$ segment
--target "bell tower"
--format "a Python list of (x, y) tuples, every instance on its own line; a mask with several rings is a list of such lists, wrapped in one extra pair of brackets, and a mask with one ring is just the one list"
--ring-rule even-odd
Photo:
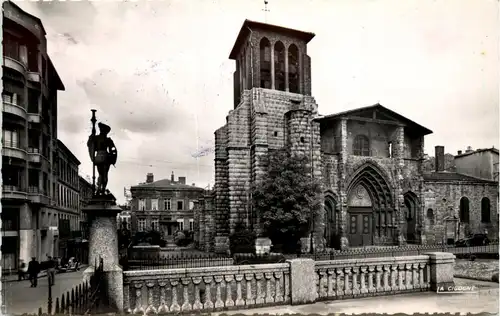
[(316, 34), (259, 22), (245, 20), (230, 54), (229, 58), (236, 61), (236, 70), (234, 74), (234, 108), (240, 103), (243, 92), (255, 88), (262, 88), (282, 91), (311, 96), (311, 63), (310, 58), (307, 54), (307, 45)]

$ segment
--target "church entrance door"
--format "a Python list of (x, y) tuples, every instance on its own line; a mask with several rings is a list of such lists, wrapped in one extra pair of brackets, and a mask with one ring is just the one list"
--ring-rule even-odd
[(372, 214), (373, 214), (371, 207), (350, 207), (348, 211), (349, 217), (349, 228), (348, 233), (349, 245), (352, 247), (357, 247), (364, 246), (373, 245), (373, 227), (372, 229), (373, 218)]

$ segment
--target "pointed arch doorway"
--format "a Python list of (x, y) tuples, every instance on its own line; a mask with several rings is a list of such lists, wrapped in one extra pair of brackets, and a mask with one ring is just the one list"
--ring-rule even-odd
[(381, 245), (394, 244), (396, 240), (396, 224), (394, 206), (391, 190), (387, 182), (377, 167), (368, 163), (358, 169), (348, 187), (347, 193), (347, 210), (346, 233), (350, 247), (356, 247), (374, 245)]
[(325, 236), (324, 236), (326, 243), (326, 247), (336, 249), (340, 249), (340, 239), (339, 226), (340, 222), (339, 211), (336, 200), (332, 195), (328, 194), (325, 197), (325, 202), (324, 204), (326, 221), (325, 230)]
[(420, 207), (420, 203), (418, 197), (414, 192), (409, 191), (404, 194), (404, 203), (406, 208), (404, 213), (406, 226), (406, 236), (407, 243), (413, 244), (418, 243), (418, 238), (416, 229), (417, 225), (417, 219)]

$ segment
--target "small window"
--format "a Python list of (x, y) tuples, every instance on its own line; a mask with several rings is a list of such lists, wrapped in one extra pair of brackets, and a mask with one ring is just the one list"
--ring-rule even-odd
[(467, 197), (462, 197), (460, 201), (460, 214), (459, 212), (460, 217), (460, 221), (464, 223), (469, 223), (469, 201)]
[(189, 230), (192, 231), (194, 230), (194, 219), (189, 219)]
[(177, 201), (177, 209), (179, 210), (183, 210), (184, 208), (184, 202), (182, 201)]
[(177, 219), (178, 225), (178, 229), (181, 231), (185, 230), (184, 229), (184, 219)]
[(171, 199), (166, 199), (164, 202), (164, 209), (168, 211), (171, 210)]
[(300, 142), (303, 143), (304, 143), (305, 139), (304, 141), (304, 137), (300, 137)]
[(364, 135), (357, 135), (354, 140), (353, 147), (353, 155), (360, 156), (369, 156), (370, 154), (370, 146), (368, 137)]
[(140, 199), (139, 201), (139, 205), (138, 207), (140, 211), (144, 211), (146, 206), (145, 200), (144, 199)]
[(427, 218), (432, 226), (434, 223), (434, 214), (433, 209), (428, 209), (427, 212)]
[(158, 209), (158, 199), (152, 199), (151, 202), (151, 208), (153, 211), (157, 211)]
[(388, 149), (389, 147), (389, 158), (393, 158), (393, 153), (392, 142), (389, 142), (388, 146), (389, 145)]
[(278, 136), (278, 132), (276, 131), (274, 131), (274, 137), (277, 137)]
[(193, 210), (194, 208), (194, 203), (195, 205), (194, 201), (189, 201), (189, 210)]
[(490, 207), (490, 200), (486, 197), (484, 197), (481, 201), (481, 222), (484, 223), (489, 223), (491, 222)]

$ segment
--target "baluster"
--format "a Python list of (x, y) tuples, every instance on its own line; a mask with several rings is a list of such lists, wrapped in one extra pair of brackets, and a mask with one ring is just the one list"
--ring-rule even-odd
[(284, 272), (284, 278), (283, 276), (284, 282), (284, 302), (286, 303), (290, 302), (290, 270), (288, 269), (287, 268)]
[(64, 293), (63, 292), (61, 299), (61, 314), (65, 314), (66, 312), (66, 302)]
[(418, 263), (414, 263), (413, 265), (412, 263), (412, 279), (413, 287), (414, 289), (418, 289), (420, 288), (420, 284), (418, 282), (418, 269), (419, 265)]
[(328, 269), (326, 270), (327, 274), (327, 297), (331, 297), (335, 296), (334, 283), (335, 278), (334, 277), (335, 273), (334, 269)]
[(166, 297), (166, 286), (168, 281), (166, 280), (157, 281), (160, 288), (160, 305), (158, 309), (158, 314), (167, 313), (169, 312), (169, 307), (167, 306)]
[(253, 305), (255, 304), (255, 300), (253, 299), (252, 290), (252, 283), (251, 285), (253, 278), (254, 278), (253, 273), (247, 273), (246, 275), (245, 273), (246, 287), (246, 305), (248, 306)]
[(66, 313), (70, 314), (72, 313), (71, 309), (70, 300), (70, 293), (71, 292), (67, 291), (66, 296)]
[(398, 273), (397, 265), (393, 264), (390, 268), (391, 270), (390, 281), (391, 281), (389, 286), (391, 291), (398, 291), (399, 289), (399, 287), (397, 283), (398, 277)]
[(368, 280), (368, 291), (369, 293), (373, 293), (377, 291), (376, 287), (374, 287), (373, 276), (374, 278), (374, 273), (376, 269), (376, 267), (374, 266), (369, 266), (368, 269), (368, 276), (367, 274)]
[(193, 310), (199, 310), (203, 309), (203, 305), (201, 302), (199, 284), (201, 283), (202, 279), (201, 277), (194, 277), (193, 276), (192, 281), (194, 285), (194, 290), (195, 298), (192, 307)]
[(71, 291), (71, 308), (72, 314), (76, 314), (77, 310), (76, 298), (75, 296), (76, 292), (75, 294), (75, 290), (74, 287)]
[(124, 293), (124, 310), (127, 314), (131, 313), (130, 300), (130, 282), (124, 282), (124, 289), (123, 287)]
[(344, 295), (343, 283), (342, 281), (343, 273), (342, 268), (335, 268), (336, 276), (336, 296), (338, 296), (339, 297)]
[(404, 273), (405, 273), (404, 269), (405, 265), (400, 265), (402, 264), (398, 265), (398, 290), (400, 291), (405, 289), (404, 282)]
[(154, 291), (155, 282), (153, 281), (148, 281), (146, 282), (147, 294), (147, 299), (148, 305), (146, 309), (145, 314), (156, 314), (157, 312), (156, 308), (154, 306), (154, 295), (153, 291)]
[(326, 278), (326, 271), (322, 269), (317, 272), (318, 276), (317, 291), (320, 299), (328, 295), (325, 289), (325, 283), (324, 285)]
[(222, 301), (221, 288), (221, 284), (223, 280), (223, 276), (214, 276), (214, 280), (216, 284), (216, 294), (215, 309), (224, 307), (224, 302)]
[(405, 267), (405, 284), (406, 290), (410, 290), (413, 289), (413, 285), (412, 282), (413, 278), (412, 273), (412, 264), (406, 264)]
[(360, 287), (361, 285), (360, 293), (364, 295), (364, 294), (368, 293), (368, 289), (366, 288), (366, 284), (365, 279), (367, 275), (366, 273), (367, 271), (367, 267), (363, 266), (365, 267), (360, 267)]
[(261, 281), (263, 277), (263, 274), (261, 273), (255, 273), (256, 285), (256, 289), (257, 289), (256, 293), (256, 297), (255, 304), (258, 305), (259, 305), (264, 303), (264, 300), (262, 290), (262, 285)]
[(273, 272), (267, 272), (263, 274), (266, 280), (266, 287), (265, 302), (266, 304), (270, 303), (274, 303), (273, 291), (272, 290), (271, 284), (271, 280), (273, 280)]
[(358, 281), (358, 277), (363, 277), (359, 275), (359, 270), (360, 268), (355, 266), (352, 270), (352, 294), (355, 295), (355, 296), (360, 294), (360, 291)]
[(391, 291), (390, 282), (390, 278), (389, 280), (391, 273), (392, 265), (384, 265), (383, 268), (383, 291), (387, 292), (390, 291)]
[[(56, 298), (55, 311), (56, 316), (57, 314), (61, 313), (60, 307), (59, 298)], [(49, 311), (48, 314), (51, 315), (52, 315), (52, 311)]]
[(190, 304), (189, 297), (189, 284), (191, 284), (191, 279), (188, 277), (184, 277), (186, 278), (181, 278), (181, 282), (183, 286), (183, 305), (181, 306), (181, 310), (184, 311), (188, 311), (192, 310), (192, 305)]
[(383, 266), (378, 265), (376, 267), (375, 284), (376, 292), (383, 292), (383, 290), (384, 290), (382, 286), (381, 281), (383, 270)]
[(274, 298), (276, 303), (284, 301), (283, 300), (283, 295), (281, 283), (283, 272), (281, 271), (276, 271), (275, 273), (274, 271), (275, 289), (275, 296)]
[(180, 312), (181, 308), (178, 302), (178, 296), (177, 298), (178, 292), (177, 287), (179, 283), (179, 279), (171, 279), (170, 282), (172, 294), (172, 304), (170, 307), (170, 311), (173, 312)]
[(226, 307), (230, 307), (234, 306), (234, 302), (232, 298), (232, 283), (234, 279), (234, 276), (231, 274), (229, 274), (224, 277), (224, 278), (226, 286), (226, 296), (225, 305)]
[(352, 294), (352, 290), (350, 286), (350, 275), (353, 273), (351, 272), (352, 268), (350, 267), (345, 267), (344, 270), (344, 294), (346, 295), (350, 295)]
[(140, 313), (144, 313), (143, 305), (142, 300), (142, 286), (143, 286), (142, 282), (140, 283), (134, 283), (135, 293), (135, 299), (133, 313), (136, 314)]
[(241, 306), (245, 305), (245, 302), (243, 298), (242, 297), (242, 287), (241, 283), (244, 277), (244, 275), (242, 274), (237, 274), (235, 275), (236, 287), (237, 297), (235, 303), (236, 306)]
[(423, 289), (427, 288), (425, 282), (424, 277), (425, 279), (424, 273), (425, 275), (425, 263), (419, 263), (419, 272), (418, 270), (419, 276), (419, 285), (421, 289)]
[(205, 284), (205, 300), (203, 306), (203, 308), (206, 310), (215, 308), (214, 307), (214, 305), (212, 301), (211, 294), (211, 284), (213, 277), (211, 276), (202, 277)]

